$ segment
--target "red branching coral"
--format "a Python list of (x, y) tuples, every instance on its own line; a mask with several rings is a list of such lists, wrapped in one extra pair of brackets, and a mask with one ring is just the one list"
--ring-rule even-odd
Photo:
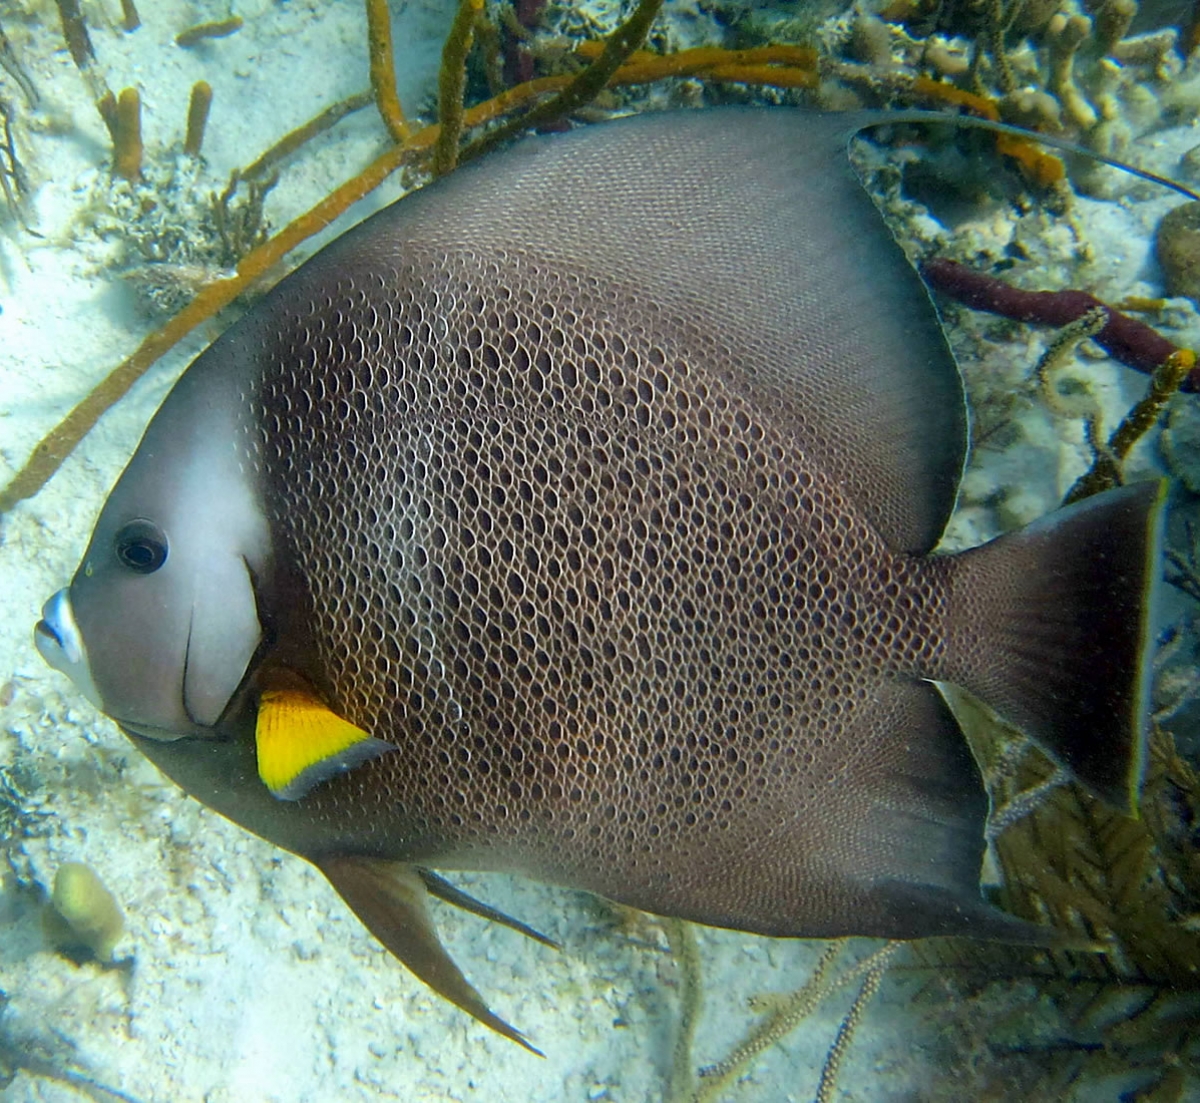
[[(1025, 322), (1062, 326), (1070, 323), (1099, 306), (1107, 311), (1109, 321), (1092, 338), (1120, 363), (1150, 374), (1180, 349), (1146, 324), (1106, 305), (1087, 292), (1076, 290), (1048, 291), (1028, 291), (1012, 287), (998, 278), (974, 271), (964, 265), (947, 259), (935, 258), (919, 266), (923, 277), (932, 289), (972, 308)], [(1200, 391), (1200, 367), (1189, 373), (1181, 389), (1188, 391)]]

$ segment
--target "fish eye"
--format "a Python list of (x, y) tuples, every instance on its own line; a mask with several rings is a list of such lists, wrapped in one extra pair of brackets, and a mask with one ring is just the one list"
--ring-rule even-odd
[(165, 563), (168, 553), (168, 542), (165, 534), (154, 522), (144, 519), (136, 519), (127, 523), (118, 531), (114, 543), (115, 552), (118, 560), (123, 566), (139, 574), (155, 573)]

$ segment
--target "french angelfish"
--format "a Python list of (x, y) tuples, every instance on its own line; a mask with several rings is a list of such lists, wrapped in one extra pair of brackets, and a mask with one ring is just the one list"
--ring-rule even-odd
[(303, 264), (194, 361), (165, 401), (105, 505), (73, 582), (48, 602), (36, 633), (40, 649), (189, 793), (253, 832), (314, 862), (373, 933), (425, 982), (488, 1025), (527, 1046), (523, 1035), (493, 1014), (441, 947), (425, 906), (429, 892), (534, 934), (455, 889), (432, 869), (507, 870), (596, 893), (649, 912), (774, 936), (974, 937), (1037, 942), (1044, 933), (985, 904), (979, 885), (987, 802), (979, 771), (934, 681), (961, 685), (1024, 729), (1091, 790), (1126, 812), (1136, 807), (1147, 715), (1150, 592), (1159, 573), (1163, 486), (1154, 482), (1108, 492), (962, 555), (931, 555), (954, 505), (968, 440), (962, 384), (929, 297), (847, 163), (847, 134), (870, 119), (795, 110), (720, 109), (639, 117), (524, 142), (443, 178), (360, 224)]

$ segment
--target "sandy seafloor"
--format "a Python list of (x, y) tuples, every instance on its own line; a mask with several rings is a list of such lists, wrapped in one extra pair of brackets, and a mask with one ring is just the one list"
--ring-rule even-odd
[[(363, 1100), (652, 1100), (661, 1099), (679, 1004), (679, 971), (655, 922), (618, 922), (613, 910), (585, 896), (500, 876), (459, 877), (473, 892), (563, 942), (557, 953), (439, 904), (435, 916), (448, 948), (497, 1012), (523, 1029), (547, 1055), (542, 1061), (490, 1033), (430, 993), (374, 942), (315, 871), (210, 813), (166, 782), (33, 649), (30, 631), (45, 597), (69, 580), (98, 508), (172, 379), (218, 329), (211, 326), (164, 360), (95, 430), (43, 491), (4, 519), (0, 544), (0, 685), (0, 768), (26, 792), (24, 831), (2, 839), (10, 860), (0, 865), (0, 1065), (21, 1067), (0, 1097), (5, 1102), (120, 1098), (159, 1103), (234, 1103)], [(7, 481), (39, 438), (152, 328), (111, 266), (117, 246), (90, 231), (89, 194), (107, 178), (108, 139), (58, 35), (50, 2), (8, 0), (0, 16), (42, 98), (31, 111), (11, 80), (0, 76), (4, 97), (18, 107), (20, 149), (36, 190), (27, 207), (36, 238), (0, 212), (0, 481)], [(233, 0), (244, 30), (194, 50), (179, 49), (171, 39), (187, 25), (229, 14), (225, 0), (142, 0), (142, 29), (123, 34), (116, 0), (85, 3), (101, 68), (115, 90), (135, 84), (143, 91), (148, 158), (166, 162), (180, 146), (188, 88), (206, 78), (216, 93), (204, 152), (209, 190), (285, 132), (368, 83), (360, 0)], [(982, 452), (968, 479), (954, 538), (969, 544), (1050, 509), (1085, 465), (1078, 428), (1029, 405), (1020, 447)], [(945, 1016), (927, 1002), (910, 1008), (912, 988), (886, 981), (849, 1053), (836, 1098), (859, 1101), (930, 1098), (939, 1077), (969, 1054), (946, 1054)], [(698, 1065), (723, 1057), (751, 1021), (748, 996), (798, 987), (821, 947), (699, 929), (706, 997), (694, 1053)], [(1149, 239), (1155, 222), (1178, 198), (1140, 185), (1121, 201), (1079, 201), (1072, 232), (1036, 214), (1022, 232), (1043, 234), (1049, 257), (1091, 244), (1090, 286), (1108, 300), (1162, 293)], [(116, 895), (128, 920), (115, 968), (66, 960), (44, 942), (34, 886), (48, 887), (59, 863), (89, 862)], [(267, 207), (279, 227), (383, 148), (379, 122), (369, 110), (344, 123), (287, 170)], [(843, 992), (755, 1065), (728, 1097), (749, 1102), (809, 1099), (849, 995)], [(414, 0), (395, 8), (402, 100), (415, 107), (428, 97), (449, 5)], [(1010, 339), (982, 368), (996, 379), (1028, 377), (1045, 335), (1008, 326)], [(1130, 155), (1171, 172), (1200, 136), (1189, 124), (1144, 140)], [(1111, 412), (1121, 411), (1141, 392), (1145, 378), (1099, 360), (1089, 366)], [(995, 204), (959, 230), (988, 241), (1012, 233), (1010, 212)], [(1178, 299), (1166, 315), (1175, 341), (1196, 346), (1200, 335), (1193, 306)], [(969, 350), (994, 322), (974, 318), (960, 341)], [(1155, 462), (1148, 450), (1133, 467)]]

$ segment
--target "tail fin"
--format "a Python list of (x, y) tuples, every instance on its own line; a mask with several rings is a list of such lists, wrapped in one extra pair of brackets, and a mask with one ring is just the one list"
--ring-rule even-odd
[(1150, 692), (1153, 596), (1161, 571), (1161, 545), (1166, 483), (1150, 481), (1096, 495), (949, 561), (953, 597), (948, 634), (949, 680), (958, 682), (1024, 730), (1093, 792), (1129, 814), (1135, 814), (1144, 768)]

